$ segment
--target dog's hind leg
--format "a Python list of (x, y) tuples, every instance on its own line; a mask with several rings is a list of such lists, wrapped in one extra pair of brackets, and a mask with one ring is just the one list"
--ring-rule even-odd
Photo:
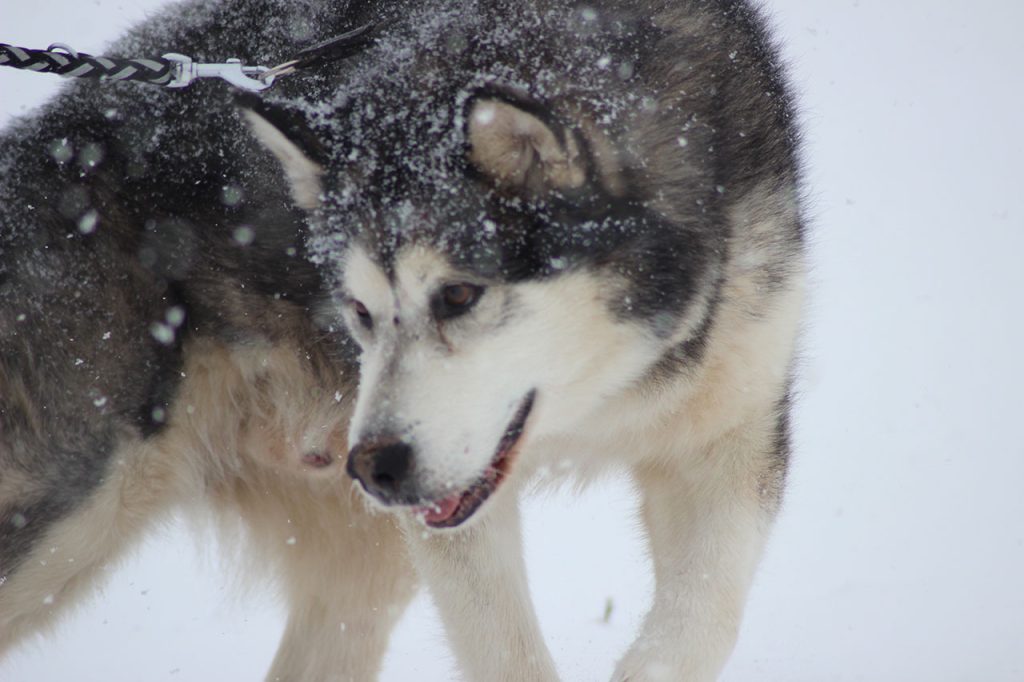
[(529, 595), (523, 556), (518, 502), (511, 490), (491, 501), (487, 515), (474, 525), (454, 532), (430, 531), (418, 521), (406, 518), (404, 528), (417, 568), (426, 581), (444, 622), (446, 631), (467, 679), (479, 682), (549, 682), (557, 679), (555, 667), (542, 637)]
[[(152, 463), (164, 459), (147, 452), (147, 445), (133, 438), (132, 444), (117, 449), (110, 459), (100, 482), (72, 507), (67, 509), (66, 491), (39, 492), (31, 503), (18, 502), (10, 496), (0, 500), (0, 522), (6, 526), (0, 534), (6, 566), (0, 566), (0, 655), (21, 640), (50, 626), (94, 585), (105, 571), (113, 565), (126, 548), (138, 541), (155, 516), (168, 509), (174, 487), (173, 476)], [(7, 470), (4, 483), (11, 483), (12, 470)]]
[(778, 438), (773, 427), (758, 423), (739, 428), (708, 448), (701, 457), (675, 462), (662, 461), (637, 467), (634, 473), (642, 495), (642, 511), (651, 546), (655, 577), (654, 599), (640, 636), (619, 664), (613, 682), (652, 682), (656, 680), (685, 680), (689, 682), (711, 682), (717, 678), (736, 642), (745, 599), (775, 511), (777, 483), (770, 478), (782, 475), (770, 462)]

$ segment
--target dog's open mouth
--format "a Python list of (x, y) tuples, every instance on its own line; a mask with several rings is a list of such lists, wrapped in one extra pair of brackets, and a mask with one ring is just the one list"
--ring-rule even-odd
[(459, 525), (471, 517), (498, 487), (507, 475), (514, 456), (514, 450), (521, 437), (534, 402), (535, 391), (530, 391), (525, 397), (499, 442), (496, 452), (487, 469), (478, 481), (468, 488), (437, 501), (427, 506), (415, 508), (414, 512), (429, 526), (435, 528), (451, 528)]

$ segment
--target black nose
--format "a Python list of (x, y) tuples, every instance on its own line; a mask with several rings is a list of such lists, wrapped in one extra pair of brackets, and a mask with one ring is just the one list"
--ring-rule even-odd
[(361, 483), (367, 492), (386, 504), (413, 503), (413, 497), (410, 484), (413, 452), (411, 446), (401, 441), (379, 441), (375, 443), (360, 443), (353, 448), (349, 455), (346, 469), (350, 476)]

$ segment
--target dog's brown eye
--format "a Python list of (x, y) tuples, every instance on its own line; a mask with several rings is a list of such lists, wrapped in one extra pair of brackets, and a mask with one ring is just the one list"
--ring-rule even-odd
[(446, 286), (443, 291), (444, 302), (448, 305), (454, 307), (459, 307), (467, 305), (472, 302), (475, 296), (475, 291), (471, 286), (463, 284)]
[(352, 304), (360, 322), (365, 328), (372, 329), (372, 318), (367, 308), (361, 301), (353, 300)]
[(435, 316), (441, 320), (452, 318), (468, 312), (479, 299), (485, 287), (464, 283), (443, 286), (438, 298), (435, 302), (434, 307)]

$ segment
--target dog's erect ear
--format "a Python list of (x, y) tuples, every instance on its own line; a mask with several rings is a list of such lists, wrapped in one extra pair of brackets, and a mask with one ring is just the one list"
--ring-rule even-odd
[(321, 178), (323, 167), (320, 161), (325, 155), (321, 144), (299, 113), (290, 109), (272, 105), (255, 97), (238, 97), (242, 113), (257, 140), (276, 156), (281, 163), (290, 184), (292, 196), (299, 207), (311, 210), (318, 206), (322, 189)]
[(568, 190), (581, 187), (587, 180), (586, 163), (581, 146), (573, 132), (567, 128), (545, 122), (539, 112), (534, 113), (499, 98), (479, 97), (470, 104), (467, 120), (467, 134), (469, 146), (469, 161), (479, 171), (493, 180), (498, 186), (537, 195), (551, 191)]

